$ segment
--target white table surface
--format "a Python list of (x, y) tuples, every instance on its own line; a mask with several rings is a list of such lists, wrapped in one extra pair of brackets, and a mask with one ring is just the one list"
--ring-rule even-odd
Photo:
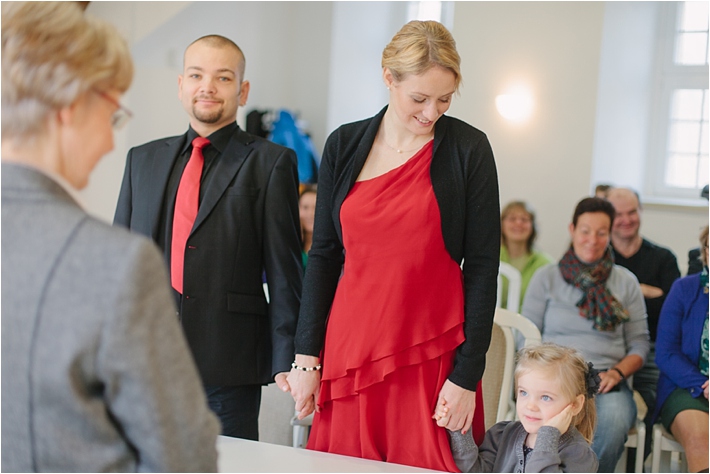
[(390, 473), (394, 472), (413, 473), (433, 472), (424, 469), (407, 466), (321, 452), (235, 438), (218, 436), (217, 447), (219, 455), (218, 464), (219, 472), (364, 472), (379, 472)]

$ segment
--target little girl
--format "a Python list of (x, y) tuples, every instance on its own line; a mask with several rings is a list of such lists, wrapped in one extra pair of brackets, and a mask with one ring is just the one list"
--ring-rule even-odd
[[(518, 363), (515, 371), (516, 399), (516, 408), (519, 421), (502, 421), (489, 429), (479, 449), (470, 434), (464, 435), (459, 432), (449, 432), (455, 463), (464, 472), (526, 472), (530, 473), (549, 472), (597, 472), (598, 463), (597, 458), (590, 445), (596, 423), (596, 407), (593, 398), (597, 391), (600, 380), (597, 371), (581, 357), (577, 350), (549, 343), (523, 348), (518, 352)], [(448, 416), (444, 408), (437, 412), (435, 418)]]

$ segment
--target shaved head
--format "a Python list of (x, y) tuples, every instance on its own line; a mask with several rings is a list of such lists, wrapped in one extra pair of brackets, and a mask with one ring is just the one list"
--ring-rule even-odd
[[(239, 55), (240, 60), (238, 70), (240, 75), (239, 80), (244, 80), (245, 68), (245, 58), (243, 53), (239, 46), (231, 40), (220, 35), (206, 35), (194, 41), (186, 48), (185, 53), (194, 45), (198, 43), (207, 46), (215, 48), (229, 48)], [(183, 60), (183, 68), (185, 68), (185, 54)]]

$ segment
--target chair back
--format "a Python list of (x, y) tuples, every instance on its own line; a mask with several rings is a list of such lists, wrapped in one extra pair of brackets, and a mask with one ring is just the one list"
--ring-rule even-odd
[(486, 416), (485, 424), (487, 429), (495, 423), (506, 420), (514, 420), (516, 415), (515, 406), (513, 395), (515, 359), (516, 349), (514, 330), (518, 331), (524, 339), (525, 346), (541, 343), (541, 335), (535, 324), (519, 314), (503, 308), (496, 308), (491, 343), (486, 356), (486, 368), (484, 372), (482, 383)]
[(516, 268), (509, 264), (504, 262), (500, 262), (499, 269), (497, 291), (496, 307), (501, 307), (502, 301), (503, 276), (507, 279), (508, 284), (507, 289), (507, 308), (513, 312), (518, 314), (519, 310), (522, 282), (522, 278), (521, 274)]

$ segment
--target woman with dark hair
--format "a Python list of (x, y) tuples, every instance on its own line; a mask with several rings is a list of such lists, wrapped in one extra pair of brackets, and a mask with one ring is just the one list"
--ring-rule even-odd
[(614, 207), (606, 200), (594, 197), (584, 199), (577, 204), (569, 230), (572, 244), (557, 265), (551, 264), (540, 269), (532, 278), (524, 300), (522, 314), (535, 323), (545, 341), (576, 348), (600, 370), (601, 383), (597, 399), (598, 421), (592, 446), (599, 459), (599, 472), (613, 472), (623, 451), (629, 429), (635, 424), (636, 408), (628, 378), (642, 367), (650, 347), (646, 310), (639, 283), (630, 271), (614, 264), (610, 243), (610, 233), (615, 214)]
[(300, 193), (298, 204), (302, 243), (302, 263), (305, 271), (308, 259), (308, 253), (312, 245), (315, 213), (315, 207), (317, 195), (317, 189), (316, 185), (305, 185)]
[[(500, 261), (511, 265), (521, 273), (521, 291), (519, 304), (521, 307), (525, 293), (533, 274), (540, 268), (552, 262), (552, 258), (540, 251), (534, 249), (534, 243), (537, 237), (537, 231), (534, 212), (525, 201), (512, 201), (505, 206), (501, 213), (501, 240)], [(508, 308), (507, 294), (508, 284), (507, 278), (502, 277), (501, 307)]]

